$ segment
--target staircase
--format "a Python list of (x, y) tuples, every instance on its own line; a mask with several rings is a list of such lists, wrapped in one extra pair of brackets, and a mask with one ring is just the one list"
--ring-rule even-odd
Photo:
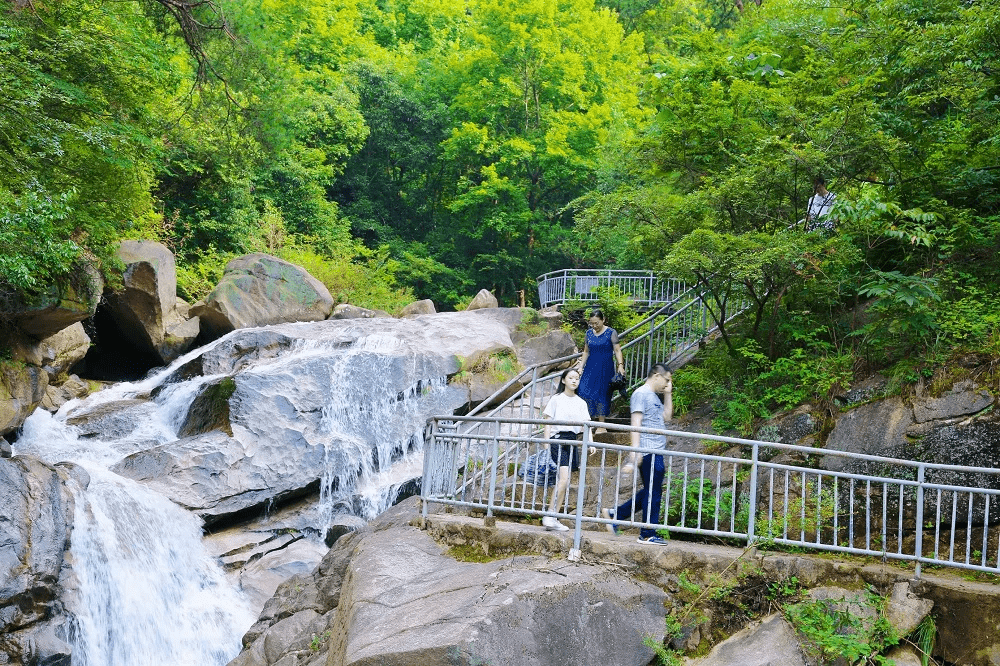
[[(629, 391), (644, 382), (649, 367), (655, 362), (665, 363), (671, 368), (677, 368), (691, 358), (701, 342), (714, 333), (718, 327), (703, 304), (700, 295), (695, 289), (677, 281), (663, 281), (673, 285), (670, 300), (657, 308), (642, 321), (619, 334), (625, 365)], [(532, 365), (510, 380), (466, 416), (495, 417), (507, 419), (540, 419), (543, 408), (557, 391), (561, 369), (582, 356), (579, 353)], [(475, 438), (498, 435), (530, 437), (538, 427), (530, 424), (499, 424), (492, 422), (466, 422), (460, 434)], [(727, 322), (742, 313), (749, 306), (746, 301), (731, 308)]]

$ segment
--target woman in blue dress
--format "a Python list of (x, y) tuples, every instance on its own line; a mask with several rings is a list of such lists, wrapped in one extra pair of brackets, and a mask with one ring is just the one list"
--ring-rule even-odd
[(590, 315), (584, 350), (578, 366), (581, 372), (581, 378), (577, 394), (586, 401), (592, 419), (603, 421), (610, 414), (611, 398), (610, 383), (617, 367), (618, 372), (624, 374), (624, 361), (616, 330), (605, 325), (605, 317), (601, 309), (593, 309)]

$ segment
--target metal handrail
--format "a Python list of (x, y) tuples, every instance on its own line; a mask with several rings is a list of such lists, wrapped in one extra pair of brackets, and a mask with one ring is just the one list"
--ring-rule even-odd
[[(435, 417), (425, 449), (422, 495), (425, 519), (430, 502), (530, 516), (551, 516), (573, 521), (575, 527), (570, 557), (579, 556), (583, 523), (646, 528), (686, 534), (734, 539), (750, 544), (772, 543), (809, 549), (915, 562), (917, 577), (923, 564), (1000, 573), (1000, 547), (995, 546), (1000, 525), (991, 525), (990, 514), (1000, 512), (1000, 469), (925, 462), (732, 437), (595, 422), (583, 422), (583, 447), (595, 446), (597, 454), (582, 457), (574, 509), (568, 493), (556, 512), (548, 509), (549, 488), (547, 477), (537, 485), (520, 479), (528, 455), (566, 441), (540, 438), (532, 434), (542, 425), (582, 425), (563, 421), (485, 417)], [(623, 461), (634, 454), (665, 456), (663, 516), (655, 521), (609, 518), (602, 511), (637, 493), (637, 476), (619, 473)], [(739, 447), (739, 453), (711, 454), (640, 447), (593, 441), (592, 432), (597, 426), (622, 433), (650, 433), (673, 439), (711, 440)], [(779, 452), (795, 454), (812, 463), (779, 462), (772, 456)], [(462, 422), (479, 424), (479, 432), (458, 431)], [(819, 465), (826, 458), (840, 463)]]
[(537, 277), (539, 300), (541, 308), (573, 300), (596, 301), (599, 295), (593, 292), (594, 287), (616, 285), (626, 293), (631, 295), (635, 301), (651, 307), (676, 300), (676, 294), (687, 289), (687, 285), (681, 280), (670, 278), (658, 278), (653, 271), (619, 269), (561, 269), (543, 274)]

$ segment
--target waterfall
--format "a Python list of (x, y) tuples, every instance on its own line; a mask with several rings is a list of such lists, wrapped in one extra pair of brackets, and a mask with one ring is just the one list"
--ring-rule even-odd
[[(348, 512), (369, 519), (391, 506), (402, 486), (421, 475), (423, 431), (428, 415), (452, 411), (457, 405), (454, 390), (448, 387), (443, 357), (423, 352), (406, 343), (407, 322), (393, 324), (321, 322), (238, 331), (188, 354), (142, 381), (117, 384), (84, 399), (70, 401), (53, 416), (39, 409), (25, 423), (14, 450), (52, 462), (73, 461), (91, 474), (88, 488), (77, 488), (70, 561), (78, 586), (71, 602), (74, 664), (89, 666), (223, 666), (240, 651), (240, 638), (255, 620), (255, 614), (201, 543), (201, 520), (157, 491), (165, 492), (158, 476), (139, 483), (113, 473), (123, 461), (153, 451), (186, 451), (177, 433), (204, 385), (229, 377), (235, 389), (229, 401), (233, 434), (222, 473), (252, 480), (254, 493), (243, 507), (269, 512), (282, 482), (288, 492), (303, 492), (318, 481), (319, 497), (307, 531), (319, 540), (335, 515)], [(88, 430), (66, 423), (80, 413), (99, 414)], [(285, 344), (279, 353), (250, 336), (266, 336)], [(180, 369), (195, 359), (205, 368), (182, 379)], [(183, 477), (169, 481), (187, 492), (195, 485)], [(396, 325), (402, 332), (382, 331)]]
[(224, 665), (240, 651), (240, 635), (252, 624), (256, 617), (202, 546), (200, 521), (190, 513), (136, 483), (90, 465), (91, 483), (85, 492), (77, 493), (72, 549), (74, 573), (80, 584), (72, 640), (74, 666), (97, 666)]

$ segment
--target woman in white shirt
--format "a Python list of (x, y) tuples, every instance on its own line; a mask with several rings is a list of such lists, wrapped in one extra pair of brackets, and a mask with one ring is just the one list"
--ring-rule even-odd
[[(562, 374), (557, 394), (549, 401), (543, 412), (543, 417), (556, 421), (576, 421), (582, 425), (546, 425), (544, 429), (544, 439), (568, 440), (566, 444), (554, 442), (550, 444), (550, 455), (558, 467), (558, 473), (549, 508), (549, 512), (558, 513), (560, 500), (568, 491), (571, 471), (579, 470), (581, 447), (576, 442), (583, 430), (582, 422), (591, 420), (587, 403), (575, 393), (580, 382), (580, 373), (576, 368), (570, 368)], [(550, 530), (565, 531), (569, 529), (552, 516), (543, 516), (541, 525)], [(592, 446), (591, 453), (595, 450)]]

